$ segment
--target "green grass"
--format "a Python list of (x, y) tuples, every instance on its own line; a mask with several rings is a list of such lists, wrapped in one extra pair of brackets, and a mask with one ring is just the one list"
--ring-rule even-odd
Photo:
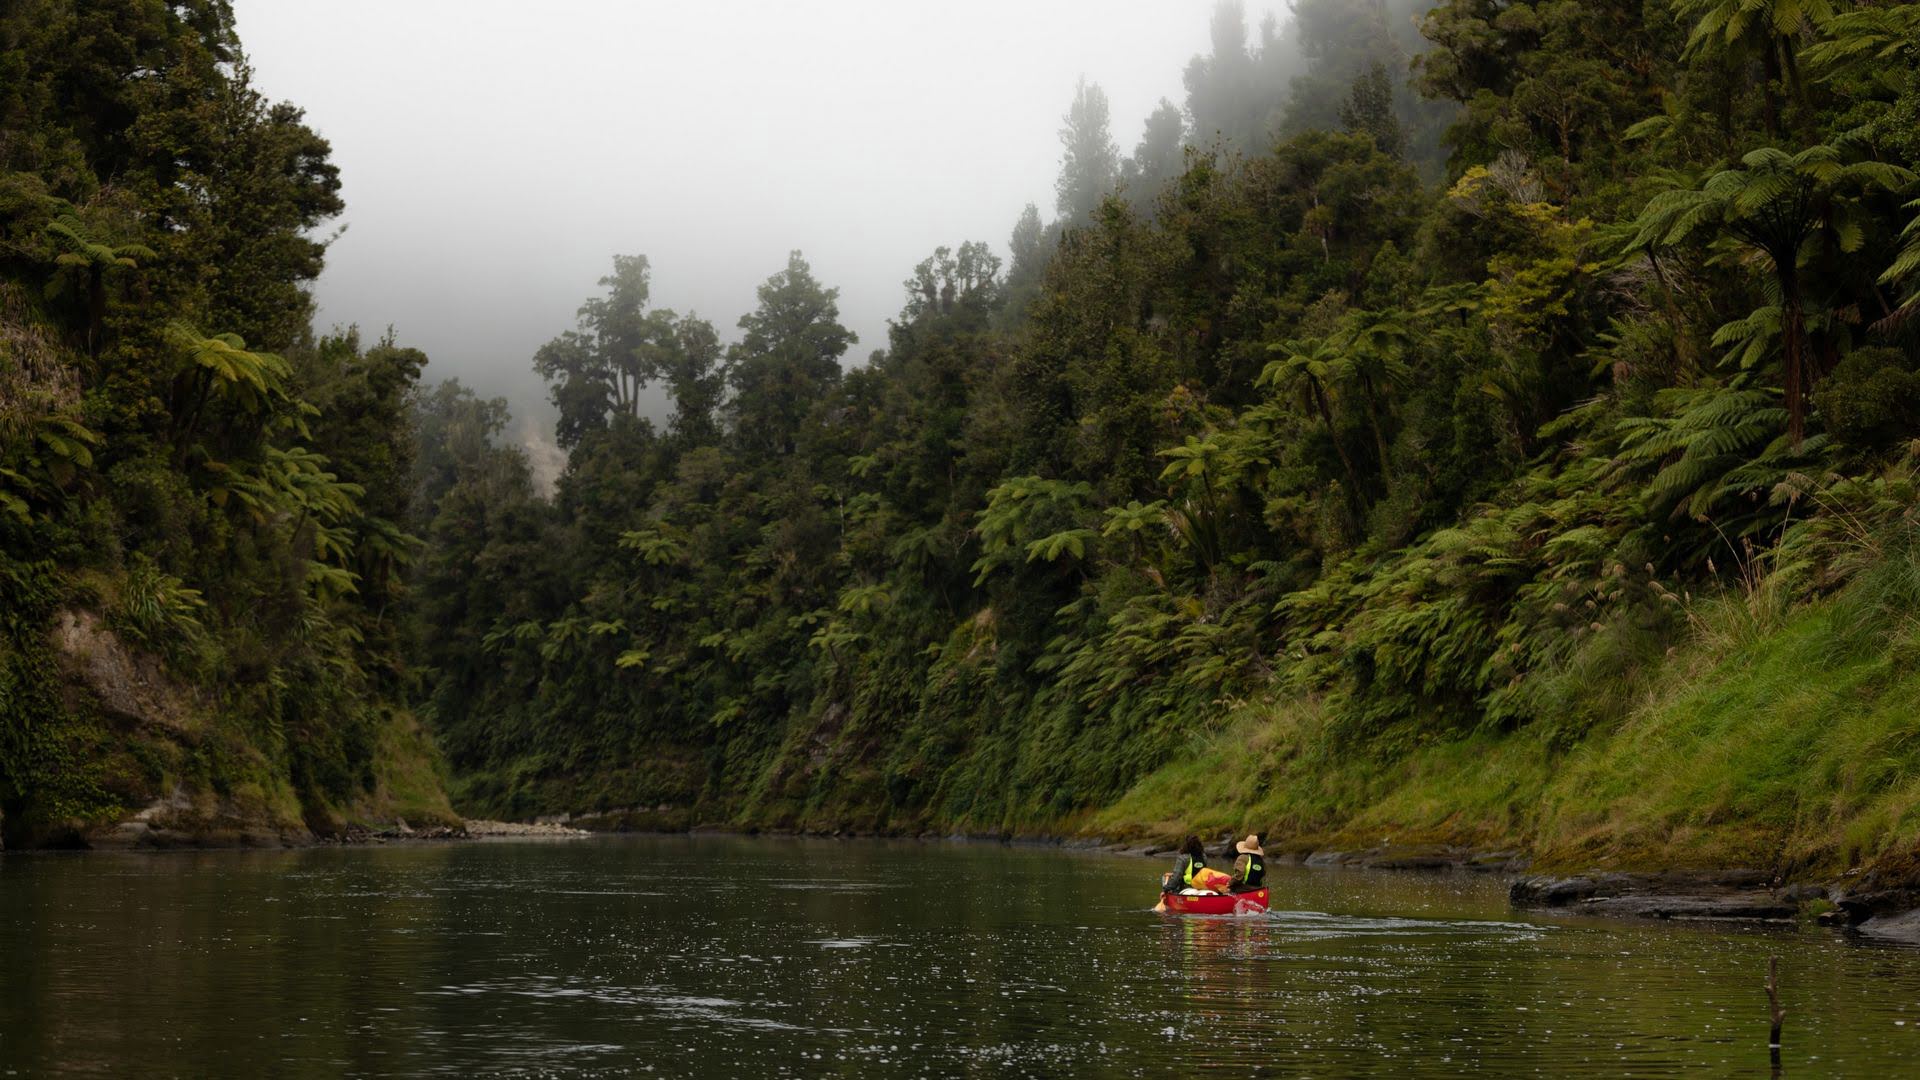
[(1658, 699), (1631, 714), (1623, 727), (1574, 751), (1547, 790), (1537, 829), (1544, 851), (1559, 857), (1712, 865), (1739, 864), (1828, 871), (1905, 853), (1920, 833), (1920, 646), (1909, 600), (1912, 566), (1901, 559), (1835, 597), (1787, 616), (1778, 628), (1715, 658), (1708, 643), (1676, 658)]
[(1334, 751), (1325, 734), (1324, 710), (1318, 701), (1299, 700), (1249, 705), (1217, 736), (1196, 744), (1189, 754), (1146, 778), (1118, 802), (1086, 819), (1088, 831), (1141, 838), (1255, 829), (1269, 831), (1277, 848), (1304, 849), (1445, 843), (1494, 848), (1520, 843), (1530, 808), (1537, 805), (1552, 764), (1544, 743), (1529, 736), (1480, 736), (1424, 747), (1390, 762)]
[(351, 817), (362, 824), (389, 825), (403, 819), (411, 826), (456, 825), (461, 820), (448, 799), (445, 763), (423, 727), (412, 713), (395, 709), (380, 726), (376, 739), (374, 787), (352, 810)]
[(1638, 868), (1762, 867), (1805, 876), (1832, 874), (1864, 864), (1907, 862), (1920, 834), (1920, 564), (1897, 556), (1868, 572), (1841, 594), (1789, 611), (1765, 597), (1736, 594), (1699, 607), (1689, 639), (1632, 680), (1594, 680), (1585, 692), (1604, 694), (1635, 686), (1620, 719), (1562, 750), (1530, 732), (1475, 736), (1420, 747), (1389, 761), (1334, 749), (1316, 700), (1277, 700), (1246, 706), (1217, 737), (1196, 741), (1182, 757), (1144, 779), (1114, 804), (1079, 823), (1087, 831), (1144, 838), (1251, 828), (1271, 829), (1279, 847), (1342, 848), (1440, 843), (1530, 850), (1540, 866)]

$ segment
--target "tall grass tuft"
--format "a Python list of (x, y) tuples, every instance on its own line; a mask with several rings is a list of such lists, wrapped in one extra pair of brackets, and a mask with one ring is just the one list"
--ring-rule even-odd
[(110, 618), (115, 628), (145, 647), (178, 660), (192, 655), (204, 642), (206, 633), (200, 617), (206, 606), (201, 592), (188, 586), (180, 579), (161, 571), (153, 561), (144, 555), (135, 555), (129, 564)]

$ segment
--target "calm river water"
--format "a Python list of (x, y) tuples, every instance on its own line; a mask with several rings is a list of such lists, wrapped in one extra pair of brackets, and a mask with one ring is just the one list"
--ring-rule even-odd
[(0, 855), (0, 1075), (619, 1075), (716, 1076), (1067, 1075), (1556, 1076), (1766, 1075), (1764, 973), (1767, 955), (1779, 954), (1788, 1009), (1784, 1076), (1920, 1076), (1920, 951), (1864, 944), (1826, 932), (1590, 922), (1510, 912), (1500, 880), (1474, 876), (1275, 868), (1275, 911), (1266, 917), (1186, 918), (1150, 914), (1159, 861), (994, 845), (644, 837), (240, 853)]

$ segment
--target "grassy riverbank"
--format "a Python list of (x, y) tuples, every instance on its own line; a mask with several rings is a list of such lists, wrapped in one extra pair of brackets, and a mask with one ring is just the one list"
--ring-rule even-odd
[(1769, 868), (1790, 876), (1836, 874), (1867, 863), (1907, 861), (1920, 834), (1920, 714), (1920, 567), (1903, 557), (1885, 562), (1839, 595), (1791, 610), (1765, 587), (1702, 604), (1694, 611), (1690, 639), (1627, 678), (1587, 683), (1585, 695), (1633, 695), (1619, 723), (1562, 748), (1535, 732), (1487, 733), (1420, 746), (1391, 759), (1341, 750), (1327, 731), (1320, 701), (1298, 700), (1247, 705), (1222, 731), (1204, 738), (1084, 823), (1088, 830), (1128, 837), (1251, 827), (1270, 828), (1287, 847), (1344, 849), (1437, 843), (1532, 852), (1538, 866), (1654, 869)]

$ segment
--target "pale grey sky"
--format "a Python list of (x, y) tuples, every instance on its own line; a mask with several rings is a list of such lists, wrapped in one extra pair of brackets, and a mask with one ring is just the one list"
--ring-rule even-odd
[[(529, 359), (539, 345), (568, 327), (616, 252), (650, 256), (656, 304), (703, 314), (730, 340), (758, 285), (801, 248), (823, 282), (840, 288), (843, 320), (861, 336), (850, 361), (882, 347), (910, 268), (938, 245), (985, 239), (1001, 250), (1022, 205), (1031, 200), (1051, 219), (1061, 117), (1082, 74), (1110, 94), (1115, 141), (1128, 153), (1160, 96), (1182, 103), (1181, 70), (1206, 49), (1211, 0), (990, 0), (940, 4), (903, 0), (499, 3), (474, 0), (235, 0), (238, 28), (264, 93), (302, 105), (342, 169), (348, 231), (333, 246), (317, 290), (321, 327), (357, 322), (369, 334), (388, 326), (432, 356), (429, 378), (457, 375), (492, 394), (537, 397)], [(1250, 23), (1271, 6), (1248, 2)]]

